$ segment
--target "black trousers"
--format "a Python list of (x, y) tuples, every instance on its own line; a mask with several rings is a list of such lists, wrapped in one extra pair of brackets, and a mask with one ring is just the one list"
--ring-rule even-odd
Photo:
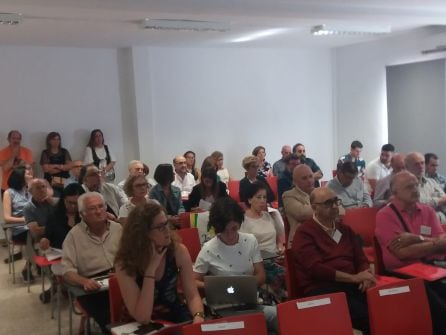
[(108, 290), (98, 292), (78, 297), (78, 301), (82, 307), (88, 314), (88, 315), (94, 319), (101, 329), (104, 334), (110, 334), (106, 326), (110, 323), (110, 312), (109, 295)]

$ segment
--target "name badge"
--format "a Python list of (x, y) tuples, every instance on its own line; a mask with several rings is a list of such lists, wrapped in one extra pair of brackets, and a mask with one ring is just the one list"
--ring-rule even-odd
[(429, 226), (421, 225), (420, 228), (420, 234), (422, 235), (431, 236), (431, 227)]
[(333, 235), (332, 239), (333, 239), (338, 245), (341, 239), (342, 235), (342, 233), (340, 231), (336, 229)]

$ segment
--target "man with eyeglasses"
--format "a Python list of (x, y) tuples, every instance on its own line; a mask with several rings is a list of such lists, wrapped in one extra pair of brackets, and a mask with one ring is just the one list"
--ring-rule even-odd
[(300, 143), (298, 143), (293, 146), (293, 153), (294, 153), (303, 160), (303, 163), (310, 167), (310, 168), (313, 173), (314, 183), (315, 187), (319, 187), (320, 185), (319, 181), (323, 176), (323, 174), (320, 168), (313, 159), (310, 158), (306, 156), (306, 150), (304, 145)]
[(102, 276), (109, 273), (114, 268), (114, 260), (118, 247), (122, 232), (121, 224), (107, 219), (106, 206), (103, 196), (99, 193), (95, 192), (87, 192), (78, 197), (78, 203), (79, 212), (82, 220), (69, 231), (63, 243), (63, 251), (62, 264), (64, 267), (64, 279), (71, 285), (79, 286), (89, 294), (78, 297), (78, 301), (87, 312), (98, 324), (104, 333), (109, 333), (106, 327), (110, 322), (110, 311), (108, 294), (108, 290), (100, 290), (101, 286), (93, 277)]
[(338, 198), (342, 200), (342, 204), (345, 209), (359, 207), (372, 207), (372, 201), (369, 193), (365, 190), (363, 181), (358, 176), (358, 170), (353, 162), (346, 161), (337, 165), (337, 174), (333, 179), (328, 182), (327, 187), (333, 190), (338, 197)]
[(129, 176), (145, 175), (148, 183), (148, 191), (150, 191), (150, 188), (157, 182), (155, 182), (147, 177), (148, 172), (147, 170), (147, 175), (144, 170), (145, 170), (144, 163), (138, 160), (133, 160), (129, 162), (128, 167), (128, 173), (129, 173), (127, 178), (119, 182), (117, 186), (121, 188), (122, 189), (124, 189), (124, 185)]
[(312, 219), (301, 224), (294, 237), (292, 248), (292, 253), (296, 271), (296, 278), (299, 292), (306, 296), (310, 296), (338, 292), (342, 292), (346, 294), (353, 326), (369, 334), (367, 302), (365, 291), (376, 284), (376, 280), (370, 269), (367, 259), (363, 252), (356, 235), (351, 228), (345, 225), (338, 220), (340, 200), (332, 190), (324, 187), (315, 189), (310, 196), (310, 202), (314, 213)]

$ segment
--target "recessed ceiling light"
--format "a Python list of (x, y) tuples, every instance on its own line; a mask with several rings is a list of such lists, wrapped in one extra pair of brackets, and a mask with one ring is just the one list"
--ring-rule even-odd
[(23, 18), (22, 14), (18, 13), (0, 13), (0, 24), (9, 25), (15, 25), (20, 24)]
[(231, 40), (231, 42), (237, 43), (246, 42), (262, 38), (279, 34), (283, 33), (288, 29), (282, 28), (275, 28), (271, 29), (263, 30), (256, 32)]
[(324, 25), (318, 25), (311, 28), (311, 34), (316, 36), (339, 35), (374, 35), (389, 34), (391, 31), (390, 27), (380, 27), (364, 26), (358, 27), (360, 26), (342, 27), (332, 27), (328, 26)]
[(230, 28), (229, 24), (221, 22), (205, 21), (196, 20), (176, 19), (154, 19), (146, 18), (142, 21), (142, 25), (144, 29), (163, 30), (189, 31), (200, 32), (227, 32)]

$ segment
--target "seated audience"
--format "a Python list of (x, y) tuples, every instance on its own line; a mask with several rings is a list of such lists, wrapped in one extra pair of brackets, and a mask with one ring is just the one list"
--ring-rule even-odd
[(149, 198), (156, 200), (165, 208), (169, 216), (178, 216), (178, 214), (185, 211), (182, 203), (181, 196), (181, 190), (177, 187), (172, 184), (174, 177), (174, 172), (172, 166), (169, 164), (159, 164), (155, 170), (154, 177), (157, 183), (156, 185), (152, 187), (149, 193)]
[(327, 187), (333, 190), (338, 197), (342, 202), (342, 206), (347, 209), (357, 207), (372, 207), (372, 201), (370, 196), (364, 188), (364, 184), (358, 176), (358, 171), (356, 166), (352, 162), (346, 161), (346, 162), (338, 164), (336, 177), (328, 182)]
[(256, 238), (264, 261), (264, 266), (266, 274), (266, 283), (269, 287), (274, 295), (277, 302), (285, 301), (287, 294), (285, 289), (285, 269), (280, 265), (275, 262), (277, 257), (283, 254), (284, 250), (284, 228), (282, 223), (277, 223), (267, 210), (267, 198), (265, 185), (257, 181), (249, 185), (247, 196), (249, 200), (245, 201), (248, 208), (245, 213), (244, 220), (240, 228), (240, 232), (253, 234)]
[[(128, 167), (128, 174), (127, 178), (119, 182), (118, 185), (122, 190), (126, 181), (129, 177), (134, 176), (141, 175), (145, 176), (150, 172), (145, 173), (144, 170), (144, 165), (141, 161), (137, 160), (133, 160), (129, 162)], [(152, 185), (148, 180), (149, 185), (148, 183), (149, 188), (149, 190)]]
[(223, 182), (217, 180), (217, 174), (214, 168), (208, 168), (203, 170), (201, 174), (201, 180), (199, 184), (195, 185), (190, 194), (188, 200), (184, 204), (185, 210), (189, 212), (190, 211), (199, 208), (203, 210), (209, 210), (212, 203), (219, 198), (228, 196), (226, 186)]
[(319, 181), (323, 176), (323, 174), (321, 170), (314, 160), (306, 156), (306, 150), (304, 145), (300, 143), (297, 143), (297, 144), (293, 146), (293, 153), (295, 153), (303, 162), (303, 164), (305, 164), (310, 167), (311, 171), (313, 172), (313, 176), (315, 185), (315, 187), (319, 187), (320, 185)]
[(301, 224), (303, 222), (309, 219), (313, 216), (313, 211), (310, 202), (310, 195), (314, 188), (314, 175), (309, 166), (305, 164), (294, 167), (293, 176), (293, 181), (294, 187), (290, 190), (285, 192), (282, 197), (284, 206), (284, 210), (288, 220), (290, 229), (286, 247), (290, 248), (296, 231)]
[[(63, 189), (60, 199), (53, 213), (49, 217), (44, 232), (40, 241), (40, 249), (44, 251), (51, 247), (53, 248), (62, 249), (62, 245), (65, 238), (68, 233), (74, 225), (80, 222), (80, 218), (77, 201), (80, 195), (85, 192), (81, 185), (76, 183), (72, 183)], [(54, 288), (52, 287), (41, 293), (39, 297), (42, 303), (49, 303), (51, 299), (51, 292)]]
[(297, 155), (293, 153), (284, 160), (286, 165), (285, 164), (285, 169), (282, 173), (277, 180), (278, 198), (279, 208), (283, 206), (283, 193), (293, 188), (293, 171), (296, 166), (303, 164), (301, 159)]
[(217, 170), (217, 174), (221, 182), (225, 183), (225, 185), (228, 185), (229, 179), (230, 179), (229, 172), (226, 168), (223, 167), (223, 154), (219, 151), (214, 151), (211, 155), (211, 156), (214, 161), (215, 166)]
[(239, 196), (241, 202), (247, 202), (247, 195), (246, 197), (247, 190), (250, 184), (257, 180), (265, 184), (267, 191), (267, 196), (268, 204), (272, 203), (275, 199), (275, 196), (265, 178), (257, 174), (259, 166), (258, 159), (254, 156), (248, 156), (243, 159), (242, 164), (243, 168), (246, 170), (246, 174), (244, 178), (240, 180), (239, 189)]
[(127, 221), (127, 218), (131, 210), (133, 210), (137, 205), (146, 203), (151, 202), (159, 204), (156, 200), (150, 199), (148, 197), (148, 193), (149, 185), (144, 175), (130, 175), (126, 181), (123, 187), (124, 191), (129, 198), (129, 201), (121, 206), (119, 212), (119, 222), (124, 225)]
[(89, 166), (85, 168), (85, 174), (83, 178), (82, 177), (83, 182), (82, 186), (83, 186), (86, 192), (97, 192), (102, 194), (105, 200), (107, 207), (107, 212), (111, 214), (109, 218), (116, 221), (119, 214), (119, 210), (122, 205), (128, 202), (128, 198), (121, 189), (117, 186), (111, 183), (104, 182), (102, 178), (100, 170), (95, 166)]
[[(389, 205), (384, 207), (377, 213), (375, 234), (381, 249), (385, 268), (389, 270), (416, 262), (438, 259), (443, 260), (446, 254), (446, 236), (434, 211), (430, 206), (420, 203), (419, 181), (416, 176), (406, 170), (392, 176), (391, 183), (392, 200)], [(443, 301), (446, 297), (446, 290), (444, 282), (438, 281), (426, 283), (427, 293), (431, 310), (434, 334), (446, 334), (446, 320), (444, 316), (446, 312), (445, 305), (439, 302), (439, 295)]]
[(382, 146), (380, 156), (370, 162), (365, 172), (365, 181), (367, 189), (370, 194), (373, 194), (375, 190), (377, 182), (382, 179), (391, 174), (392, 170), (391, 163), (391, 159), (395, 151), (394, 145), (390, 144), (386, 144)]
[(258, 170), (257, 172), (258, 176), (265, 178), (271, 175), (272, 175), (272, 170), (271, 165), (270, 163), (266, 161), (266, 151), (265, 147), (261, 146), (258, 146), (253, 149), (252, 154), (253, 156), (257, 157), (258, 163)]
[[(141, 323), (146, 324), (155, 318), (175, 322), (183, 322), (189, 320), (204, 322), (204, 311), (200, 296), (194, 281), (191, 258), (187, 249), (178, 239), (175, 233), (169, 229), (168, 220), (164, 208), (156, 204), (142, 204), (135, 207), (128, 217), (128, 224), (124, 226), (121, 243), (115, 259), (116, 274), (125, 305), (131, 317)], [(177, 292), (177, 285), (180, 277), (187, 305)]]
[(439, 158), (436, 154), (432, 153), (428, 153), (424, 155), (425, 157), (425, 173), (426, 177), (434, 179), (440, 186), (443, 190), (444, 191), (446, 192), (446, 177), (438, 173), (437, 168), (438, 170), (439, 164)]
[(104, 144), (104, 137), (102, 131), (99, 129), (95, 129), (90, 133), (90, 138), (85, 151), (84, 160), (84, 165), (93, 165), (97, 167), (101, 172), (107, 182), (112, 182), (115, 178), (114, 166), (116, 162), (116, 158), (107, 145)]
[(81, 170), (83, 166), (83, 162), (80, 160), (76, 160), (72, 161), (71, 166), (69, 173), (69, 177), (68, 178), (64, 180), (64, 185), (65, 187), (70, 184), (73, 183), (77, 183), (82, 184), (82, 181), (79, 179), (80, 177)]
[(22, 137), (21, 133), (17, 130), (11, 130), (8, 134), (7, 139), (9, 144), (4, 148), (0, 151), (0, 166), (2, 170), (2, 182), (1, 191), (2, 197), (7, 188), (9, 188), (8, 183), (8, 179), (14, 169), (18, 167), (28, 165), (32, 166), (34, 162), (31, 150), (21, 145), (21, 141)]
[[(8, 239), (25, 243), (27, 240), (28, 230), (25, 226), (24, 209), (30, 198), (27, 184), (31, 181), (33, 176), (31, 167), (29, 165), (26, 167), (18, 167), (13, 169), (8, 179), (8, 188), (5, 192), (3, 198), (3, 215), (5, 222), (5, 228), (9, 224), (19, 224), (23, 223), (23, 226), (11, 228), (7, 230), (8, 235)], [(8, 263), (22, 258), (22, 252), (15, 247), (13, 251), (12, 259), (6, 258), (3, 262)], [(34, 279), (31, 272), (29, 277), (28, 277), (26, 264), (22, 272), (22, 277), (25, 282), (31, 281)]]
[(102, 195), (96, 192), (88, 192), (78, 197), (78, 206), (82, 221), (73, 227), (68, 233), (63, 243), (63, 251), (62, 264), (64, 267), (64, 280), (69, 284), (79, 286), (91, 294), (78, 297), (77, 299), (82, 307), (98, 324), (105, 335), (109, 333), (106, 327), (110, 322), (110, 310), (108, 292), (107, 290), (100, 290), (101, 286), (93, 277), (99, 276), (107, 274), (113, 269), (115, 257), (121, 237), (122, 229), (120, 224), (113, 221), (107, 220), (106, 205), (105, 201)]
[(324, 187), (315, 189), (311, 194), (310, 199), (314, 214), (313, 218), (301, 224), (294, 237), (292, 250), (296, 273), (298, 290), (305, 296), (312, 296), (343, 291), (346, 295), (353, 327), (367, 333), (369, 332), (367, 301), (365, 291), (375, 284), (376, 280), (369, 267), (367, 259), (363, 252), (356, 235), (351, 228), (338, 221), (340, 200), (332, 190)]
[[(204, 244), (196, 260), (194, 267), (194, 272), (197, 285), (199, 289), (204, 289), (204, 275), (255, 275), (258, 287), (262, 286), (265, 282), (265, 272), (257, 240), (254, 235), (239, 232), (240, 227), (244, 219), (244, 214), (242, 209), (231, 197), (225, 197), (217, 200), (211, 207), (209, 218), (209, 225), (215, 229), (216, 236)], [(267, 306), (259, 305), (259, 309), (264, 311), (269, 331), (277, 331), (276, 309), (272, 306)]]
[(280, 159), (273, 164), (273, 175), (279, 177), (281, 174), (285, 169), (286, 164), (285, 162), (285, 158), (289, 156), (291, 153), (291, 146), (289, 145), (283, 145), (281, 149), (281, 155), (282, 155), (281, 159)]
[(190, 151), (186, 151), (183, 156), (187, 159), (186, 160), (187, 172), (192, 174), (194, 176), (194, 180), (197, 181), (199, 179), (200, 175), (200, 170), (195, 166), (196, 164), (196, 156), (194, 152), (189, 150)]
[(187, 197), (192, 190), (195, 185), (195, 180), (192, 174), (187, 171), (187, 166), (185, 157), (181, 156), (176, 156), (173, 160), (174, 167), (175, 171), (175, 176), (172, 185), (178, 187), (181, 191), (182, 197)]
[(353, 162), (357, 168), (358, 174), (361, 178), (363, 175), (366, 167), (366, 163), (365, 160), (360, 157), (360, 156), (363, 146), (361, 142), (357, 140), (356, 140), (351, 143), (350, 149), (350, 153), (340, 157), (337, 165), (339, 165), (339, 163), (349, 162)]
[(25, 222), (29, 229), (31, 236), (33, 242), (38, 242), (43, 235), (48, 221), (51, 214), (54, 212), (58, 199), (51, 196), (51, 191), (49, 191), (50, 186), (46, 180), (42, 179), (33, 179), (29, 184), (29, 191), (31, 195), (31, 198), (25, 206), (23, 212), (24, 212)]
[(408, 153), (405, 159), (405, 165), (407, 170), (414, 175), (418, 180), (420, 195), (420, 202), (428, 205), (436, 211), (441, 223), (446, 223), (446, 194), (438, 183), (433, 179), (425, 177), (425, 163), (424, 156), (418, 152)]
[(374, 206), (379, 208), (385, 206), (388, 202), (390, 198), (391, 194), (390, 189), (390, 181), (393, 175), (401, 171), (405, 170), (405, 163), (404, 165), (405, 155), (403, 154), (397, 154), (392, 155), (391, 162), (391, 166), (392, 170), (391, 174), (377, 181), (373, 199)]
[(59, 133), (55, 132), (50, 132), (46, 138), (46, 149), (41, 152), (40, 164), (44, 173), (44, 178), (49, 182), (53, 189), (56, 196), (59, 197), (64, 187), (65, 182), (69, 175), (69, 171), (71, 167), (71, 157), (67, 149), (63, 148), (61, 145), (61, 138)]

